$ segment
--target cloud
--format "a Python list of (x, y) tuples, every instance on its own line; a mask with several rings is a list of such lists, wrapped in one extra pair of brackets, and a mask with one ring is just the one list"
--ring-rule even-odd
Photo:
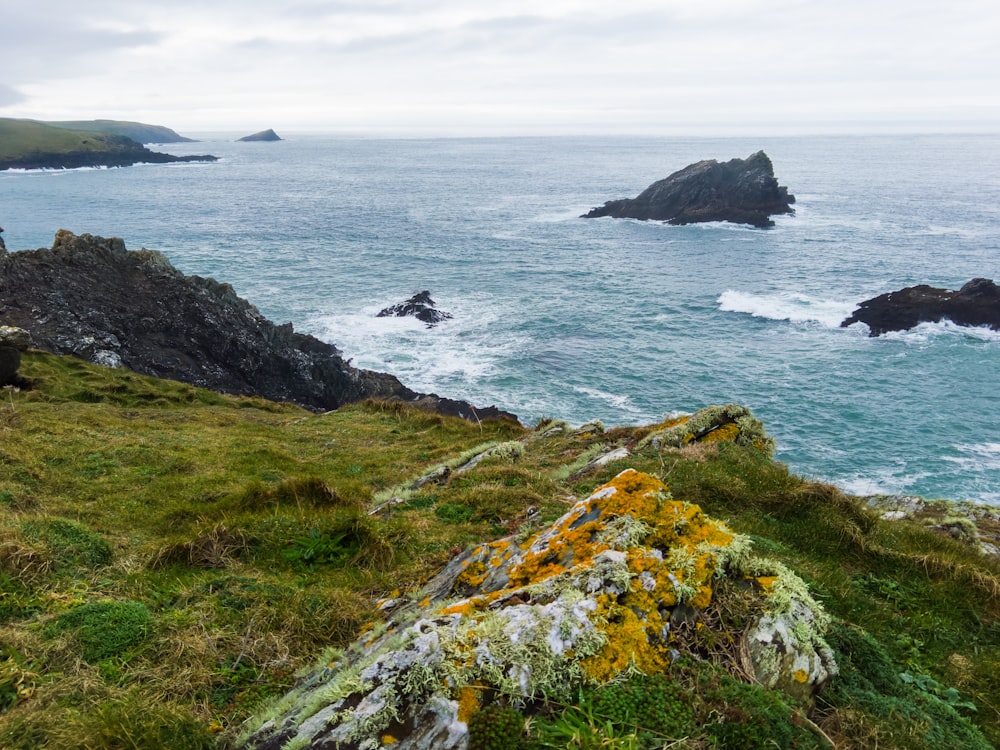
[(23, 98), (0, 96), (4, 115), (25, 111), (50, 119), (90, 116), (153, 117), (187, 128), (239, 127), (247, 119), (264, 117), (280, 128), (382, 128), (468, 125), (486, 127), (623, 130), (709, 122), (812, 121), (824, 118), (909, 117), (922, 108), (946, 117), (949, 106), (962, 101), (963, 111), (993, 116), (1000, 110), (1000, 10), (994, 0), (955, 0), (946, 7), (935, 0), (845, 0), (836, 4), (814, 0), (590, 0), (500, 0), (478, 5), (462, 0), (287, 0), (279, 6), (260, 0), (147, 0), (139, 4), (130, 0), (36, 0), (4, 13), (4, 84)]

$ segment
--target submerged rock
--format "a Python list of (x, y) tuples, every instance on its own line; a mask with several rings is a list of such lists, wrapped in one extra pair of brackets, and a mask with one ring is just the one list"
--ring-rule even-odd
[(585, 214), (583, 218), (610, 217), (662, 221), (677, 225), (701, 222), (723, 221), (763, 227), (774, 226), (771, 215), (795, 213), (791, 206), (796, 201), (786, 187), (778, 185), (771, 161), (762, 150), (744, 159), (735, 158), (727, 162), (705, 160), (692, 164), (651, 185), (635, 198), (609, 201)]
[(226, 284), (207, 278), (183, 275), (160, 253), (148, 250), (128, 251), (122, 239), (80, 235), (60, 229), (51, 249), (0, 254), (0, 319), (30, 331), (37, 347), (58, 354), (71, 354), (104, 365), (126, 367), (141, 373), (171, 379), (218, 391), (296, 403), (318, 412), (369, 398), (404, 401), (429, 411), (472, 419), (517, 417), (494, 407), (479, 408), (465, 402), (412, 391), (392, 375), (351, 367), (334, 345), (295, 331), (290, 323), (276, 326)]
[[(718, 596), (736, 597), (755, 614), (741, 649), (760, 682), (808, 700), (837, 668), (822, 636), (828, 618), (797, 577), (780, 564), (753, 556), (751, 541), (704, 515), (698, 506), (673, 499), (659, 479), (628, 469), (575, 505), (549, 527), (522, 543), (512, 537), (481, 545), (452, 560), (407, 606), (393, 609), (392, 619), (377, 626), (344, 652), (320, 666), (271, 709), (239, 746), (259, 750), (287, 747), (425, 748), (465, 750), (469, 739), (469, 720), (498, 703), (527, 709), (536, 699), (571, 703), (579, 685), (607, 683), (636, 672), (661, 673), (686, 650), (690, 633), (707, 626), (700, 617)], [(719, 636), (735, 644), (744, 632), (743, 622)], [(721, 590), (716, 584), (725, 577), (733, 584)], [(710, 627), (725, 628), (717, 615)]]
[(919, 285), (880, 295), (860, 303), (859, 307), (840, 324), (843, 328), (859, 322), (867, 324), (870, 330), (870, 336), (877, 336), (892, 331), (908, 330), (924, 322), (937, 322), (948, 320), (958, 325), (971, 327), (984, 326), (1000, 331), (1000, 289), (991, 279), (975, 278), (966, 283), (957, 291), (923, 285)]
[(406, 301), (384, 308), (375, 317), (413, 317), (426, 323), (428, 328), (432, 327), (438, 323), (453, 317), (450, 313), (438, 310), (430, 296), (430, 292), (425, 290), (414, 295)]

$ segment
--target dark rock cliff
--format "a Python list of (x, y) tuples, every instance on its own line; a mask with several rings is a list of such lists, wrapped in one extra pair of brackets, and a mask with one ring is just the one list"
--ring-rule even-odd
[(908, 330), (923, 322), (938, 322), (946, 319), (963, 326), (986, 326), (1000, 331), (1000, 289), (991, 279), (977, 278), (969, 281), (957, 291), (923, 285), (919, 285), (884, 294), (862, 302), (852, 314), (841, 323), (841, 328), (860, 322), (869, 326), (871, 336), (877, 336), (890, 331)]
[(291, 324), (275, 325), (225, 283), (178, 272), (162, 254), (151, 250), (128, 251), (121, 239), (80, 235), (60, 230), (51, 249), (0, 254), (0, 322), (29, 330), (36, 347), (60, 354), (71, 354), (108, 366), (124, 366), (138, 372), (224, 392), (292, 402), (320, 412), (368, 398), (411, 402), (429, 411), (475, 419), (515, 417), (494, 407), (479, 409), (467, 403), (412, 391), (392, 375), (353, 368), (333, 345), (294, 331)]
[(585, 214), (583, 218), (611, 217), (663, 221), (677, 225), (701, 222), (724, 221), (763, 227), (773, 226), (772, 215), (794, 213), (791, 205), (795, 200), (786, 187), (778, 185), (771, 161), (762, 150), (745, 159), (735, 159), (721, 163), (715, 160), (699, 161), (652, 184), (635, 198), (609, 201)]
[(11, 169), (69, 169), (85, 167), (120, 167), (143, 163), (209, 162), (217, 161), (217, 157), (210, 155), (200, 155), (178, 156), (153, 151), (124, 136), (98, 134), (93, 137), (100, 147), (90, 150), (76, 150), (56, 152), (33, 151), (14, 158), (0, 160), (0, 170)]

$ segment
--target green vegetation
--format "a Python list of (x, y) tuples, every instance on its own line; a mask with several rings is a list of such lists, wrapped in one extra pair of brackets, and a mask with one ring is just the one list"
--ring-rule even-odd
[[(966, 541), (906, 521), (886, 522), (834, 488), (800, 479), (756, 449), (723, 439), (672, 447), (662, 436), (673, 426), (575, 430), (549, 422), (532, 431), (510, 423), (474, 423), (427, 414), (399, 404), (363, 403), (322, 415), (257, 399), (231, 397), (62, 357), (27, 351), (20, 371), (34, 386), (7, 394), (0, 404), (0, 748), (226, 748), (239, 734), (245, 720), (285, 693), (322, 652), (346, 646), (378, 617), (378, 601), (410, 593), (462, 549), (505, 534), (528, 534), (560, 517), (573, 497), (584, 496), (628, 466), (657, 475), (680, 497), (753, 539), (757, 551), (802, 575), (835, 622), (829, 638), (841, 671), (810, 706), (739, 679), (739, 646), (711, 624), (744, 617), (713, 601), (698, 622), (677, 628), (686, 654), (666, 671), (581, 690), (573, 701), (540, 700), (516, 707), (473, 692), (468, 712), (471, 748), (830, 748), (992, 748), (1000, 741), (1000, 566)], [(633, 455), (581, 473), (591, 459), (625, 445)], [(414, 481), (445, 465), (452, 469), (415, 488)], [(471, 456), (497, 446), (472, 468), (458, 470)]]
[(76, 151), (103, 151), (107, 149), (106, 135), (95, 129), (89, 131), (69, 129), (31, 120), (0, 118), (0, 162), (18, 159), (32, 153), (62, 153)]

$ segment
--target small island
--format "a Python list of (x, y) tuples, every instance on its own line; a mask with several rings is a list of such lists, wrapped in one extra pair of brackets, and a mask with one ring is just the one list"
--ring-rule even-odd
[(130, 137), (100, 130), (78, 130), (37, 121), (0, 117), (0, 171), (11, 169), (67, 169), (87, 167), (116, 167), (129, 166), (139, 163), (212, 162), (218, 158), (211, 155), (195, 155), (179, 156), (152, 151)]
[(284, 140), (272, 129), (267, 129), (238, 139), (238, 142), (271, 142)]
[(652, 184), (635, 198), (609, 201), (585, 214), (582, 218), (610, 217), (660, 221), (675, 225), (720, 221), (750, 225), (760, 228), (773, 227), (772, 215), (795, 213), (791, 206), (796, 200), (775, 178), (771, 160), (762, 150), (744, 159), (737, 158), (721, 163), (715, 160), (703, 160), (690, 165)]
[(856, 323), (865, 323), (869, 328), (869, 335), (873, 337), (889, 332), (908, 330), (922, 323), (933, 323), (949, 320), (958, 326), (973, 327), (986, 327), (1000, 331), (1000, 288), (991, 279), (975, 278), (966, 283), (957, 291), (933, 287), (922, 284), (883, 294), (862, 302), (852, 314), (841, 323), (841, 327), (847, 327)]

